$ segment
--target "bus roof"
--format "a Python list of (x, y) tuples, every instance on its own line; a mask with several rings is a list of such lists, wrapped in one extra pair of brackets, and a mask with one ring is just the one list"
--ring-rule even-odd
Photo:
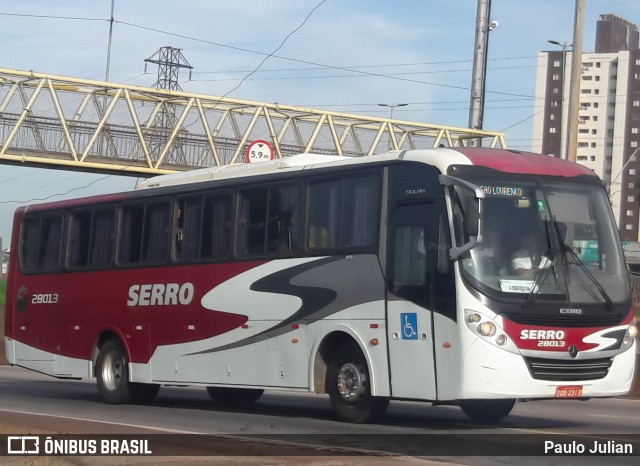
[(533, 153), (500, 149), (474, 148), (437, 148), (424, 150), (395, 151), (366, 157), (348, 157), (332, 155), (310, 154), (302, 154), (270, 161), (251, 164), (245, 163), (201, 169), (149, 178), (138, 185), (137, 189), (145, 189), (176, 185), (228, 179), (277, 173), (286, 170), (305, 170), (314, 168), (360, 164), (397, 160), (413, 161), (431, 164), (445, 174), (450, 165), (470, 165), (483, 166), (507, 173), (550, 175), (569, 177), (583, 175), (596, 176), (593, 171), (581, 165), (556, 158)]
[[(271, 161), (251, 164), (246, 163), (200, 169), (149, 178), (138, 185), (135, 190), (140, 190), (231, 179), (237, 179), (285, 172), (353, 165), (361, 165), (400, 160), (424, 163), (434, 166), (442, 173), (447, 173), (451, 165), (468, 165), (483, 166), (507, 173), (549, 175), (571, 177), (585, 175), (596, 177), (593, 171), (581, 165), (552, 157), (526, 152), (498, 149), (476, 148), (436, 148), (423, 150), (391, 151), (386, 153), (364, 157), (351, 157), (316, 154), (301, 154)], [(92, 203), (115, 202), (128, 199), (127, 193), (117, 193), (32, 205), (27, 208), (35, 210), (78, 207)], [(24, 207), (17, 210), (28, 210)]]

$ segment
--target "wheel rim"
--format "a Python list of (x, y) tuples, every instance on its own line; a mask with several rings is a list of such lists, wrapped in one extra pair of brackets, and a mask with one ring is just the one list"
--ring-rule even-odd
[(366, 394), (367, 386), (367, 377), (363, 366), (352, 363), (346, 363), (339, 369), (337, 380), (337, 385), (338, 391), (343, 399), (348, 402), (355, 402), (361, 397)]
[(105, 388), (111, 391), (116, 390), (120, 383), (122, 377), (124, 360), (120, 356), (113, 353), (108, 353), (105, 357), (102, 372), (102, 377)]

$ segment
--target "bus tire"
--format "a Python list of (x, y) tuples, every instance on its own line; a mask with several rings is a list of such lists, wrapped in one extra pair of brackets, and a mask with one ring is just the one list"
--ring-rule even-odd
[(482, 423), (491, 423), (496, 422), (508, 416), (515, 404), (516, 399), (488, 399), (484, 400), (465, 400), (461, 402), (460, 406), (462, 410), (472, 421)]
[(246, 389), (222, 387), (207, 387), (207, 391), (209, 395), (215, 403), (224, 404), (247, 404), (255, 402), (263, 395), (264, 390), (260, 389)]
[(130, 383), (130, 387), (131, 399), (134, 402), (143, 404), (150, 403), (154, 401), (160, 389), (160, 385), (158, 384), (134, 383)]
[(372, 422), (382, 417), (388, 406), (389, 398), (371, 396), (369, 370), (361, 350), (355, 343), (342, 344), (336, 352), (327, 369), (327, 389), (334, 412), (339, 420), (354, 423), (367, 423)]
[(132, 402), (132, 385), (129, 381), (128, 360), (123, 346), (118, 340), (108, 340), (101, 347), (96, 363), (96, 374), (98, 389), (101, 396), (104, 401), (110, 404), (122, 404)]

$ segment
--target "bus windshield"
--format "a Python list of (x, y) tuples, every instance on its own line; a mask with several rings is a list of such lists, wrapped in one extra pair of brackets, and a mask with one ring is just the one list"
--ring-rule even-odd
[[(477, 239), (479, 243), (462, 256), (462, 268), (464, 277), (482, 292), (499, 300), (517, 300), (527, 304), (542, 301), (551, 301), (576, 304), (603, 303), (609, 308), (612, 304), (624, 301), (629, 293), (626, 268), (619, 239), (605, 190), (594, 184), (572, 182), (545, 177), (515, 176), (506, 179), (502, 176), (466, 176), (465, 179), (482, 188), (485, 194), (482, 211), (480, 237), (465, 236), (462, 231), (470, 231), (462, 225), (458, 230), (458, 245)], [(478, 207), (472, 191), (457, 188), (459, 218), (473, 218), (464, 215), (464, 210)]]

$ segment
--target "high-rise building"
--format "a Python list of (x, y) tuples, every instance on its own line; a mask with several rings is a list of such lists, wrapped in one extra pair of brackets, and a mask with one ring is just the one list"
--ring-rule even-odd
[[(640, 64), (639, 35), (637, 26), (615, 15), (606, 14), (601, 16), (596, 28), (595, 53), (582, 53), (582, 69), (580, 84), (578, 143), (576, 161), (594, 170), (601, 178), (610, 191), (610, 198), (622, 241), (638, 241), (640, 228), (640, 150), (632, 157), (634, 153), (640, 146)], [(536, 95), (542, 109), (534, 118), (532, 151), (565, 158), (569, 91), (571, 68), (571, 45), (551, 41), (562, 49), (538, 53)]]

